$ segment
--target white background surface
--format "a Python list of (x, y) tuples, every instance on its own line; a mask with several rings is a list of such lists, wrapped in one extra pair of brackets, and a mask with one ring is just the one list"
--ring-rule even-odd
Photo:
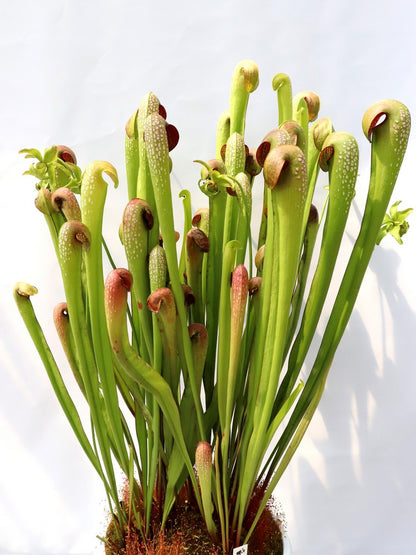
[[(1, 89), (0, 118), (0, 231), (2, 255), (0, 281), (0, 554), (86, 554), (103, 552), (96, 535), (105, 531), (106, 509), (103, 490), (59, 409), (43, 369), (12, 301), (12, 286), (21, 279), (37, 285), (40, 293), (32, 301), (58, 359), (63, 360), (55, 337), (51, 317), (53, 306), (62, 299), (62, 290), (43, 217), (33, 207), (35, 192), (30, 178), (21, 176), (27, 164), (16, 152), (25, 147), (43, 148), (60, 142), (74, 147), (81, 167), (95, 159), (107, 159), (117, 167), (122, 182), (118, 190), (109, 189), (106, 223), (112, 234), (106, 238), (118, 250), (116, 234), (126, 196), (123, 163), (124, 124), (144, 94), (152, 89), (167, 109), (169, 121), (178, 127), (182, 139), (172, 155), (174, 163), (174, 189), (196, 189), (198, 170), (191, 160), (212, 158), (214, 154), (216, 122), (220, 113), (227, 108), (232, 70), (241, 58), (253, 58), (260, 67), (260, 87), (250, 98), (246, 143), (255, 147), (267, 131), (276, 125), (277, 105), (270, 81), (275, 73), (286, 72), (291, 76), (294, 92), (310, 88), (321, 96), (321, 116), (331, 116), (335, 128), (355, 134), (361, 148), (360, 173), (348, 234), (355, 232), (356, 214), (362, 211), (368, 179), (370, 149), (361, 132), (361, 116), (371, 103), (389, 96), (404, 102), (416, 118), (415, 10), (413, 1), (298, 1), (146, 2), (136, 1), (42, 1), (16, 0), (0, 6)], [(414, 285), (416, 241), (415, 216), (410, 216), (411, 230), (401, 248), (389, 237), (376, 249), (355, 310), (335, 359), (320, 409), (298, 453), (276, 492), (285, 509), (294, 555), (412, 554), (416, 552), (415, 393), (416, 294)], [(416, 145), (414, 131), (393, 199), (415, 207)]]

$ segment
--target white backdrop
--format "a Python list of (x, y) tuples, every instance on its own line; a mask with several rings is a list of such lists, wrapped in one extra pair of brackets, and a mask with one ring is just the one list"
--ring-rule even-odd
[[(102, 546), (95, 536), (105, 531), (106, 509), (103, 490), (59, 409), (42, 366), (13, 305), (12, 288), (16, 281), (29, 281), (40, 288), (33, 302), (59, 360), (63, 361), (51, 322), (52, 307), (64, 298), (46, 227), (32, 203), (36, 195), (30, 178), (20, 176), (28, 164), (16, 151), (27, 146), (42, 149), (57, 142), (73, 146), (81, 166), (95, 159), (107, 159), (118, 168), (122, 183), (117, 190), (110, 189), (105, 223), (112, 232), (112, 248), (119, 249), (116, 234), (126, 196), (123, 165), (124, 124), (144, 94), (153, 89), (168, 110), (168, 118), (181, 132), (181, 141), (173, 153), (175, 190), (196, 189), (198, 170), (192, 159), (209, 159), (214, 155), (216, 122), (220, 113), (228, 107), (231, 72), (240, 58), (253, 58), (260, 66), (260, 86), (250, 99), (246, 142), (254, 147), (276, 123), (277, 106), (270, 80), (277, 71), (290, 74), (295, 92), (310, 88), (321, 96), (321, 116), (330, 116), (336, 129), (353, 133), (359, 142), (361, 155), (357, 197), (353, 207), (349, 235), (356, 230), (356, 214), (362, 211), (368, 181), (370, 148), (361, 131), (361, 116), (371, 103), (389, 96), (404, 102), (416, 117), (415, 10), (413, 0), (366, 2), (356, 0), (338, 1), (249, 2), (245, 0), (153, 2), (136, 0), (42, 1), (16, 0), (0, 6), (1, 90), (0, 117), (0, 216), (2, 257), (0, 280), (0, 554), (102, 554)], [(390, 237), (376, 250), (355, 311), (335, 359), (320, 408), (301, 447), (275, 493), (285, 508), (294, 555), (412, 554), (416, 552), (415, 393), (416, 293), (414, 288), (416, 240), (415, 216), (410, 217), (411, 229), (401, 248)], [(416, 144), (414, 132), (393, 199), (415, 207)]]

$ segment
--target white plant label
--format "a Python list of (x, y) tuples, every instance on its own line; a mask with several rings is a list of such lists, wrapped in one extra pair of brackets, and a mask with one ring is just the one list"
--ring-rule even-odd
[(248, 545), (246, 544), (244, 545), (233, 549), (233, 555), (248, 555)]

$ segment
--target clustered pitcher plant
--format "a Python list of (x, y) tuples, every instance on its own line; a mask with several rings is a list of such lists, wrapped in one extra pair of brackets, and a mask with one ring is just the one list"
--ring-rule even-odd
[[(14, 290), (17, 305), (39, 353), (59, 401), (81, 445), (102, 480), (112, 515), (105, 541), (107, 553), (164, 553), (160, 546), (165, 542), (167, 554), (176, 552), (168, 540), (183, 515), (197, 515), (196, 543), (187, 552), (229, 554), (236, 547), (248, 544), (248, 553), (277, 553), (270, 502), (272, 494), (298, 446), (319, 403), (337, 346), (347, 325), (374, 247), (388, 231), (400, 241), (407, 228), (405, 219), (411, 210), (398, 211), (396, 202), (389, 217), (385, 216), (407, 145), (410, 128), (409, 109), (395, 100), (378, 101), (363, 114), (363, 132), (371, 144), (371, 176), (361, 226), (311, 366), (301, 372), (320, 321), (354, 194), (359, 158), (356, 138), (345, 132), (334, 131), (330, 118), (316, 119), (320, 108), (319, 96), (307, 90), (293, 97), (289, 76), (277, 73), (272, 84), (277, 94), (278, 120), (256, 150), (247, 148), (244, 141), (246, 111), (250, 94), (258, 87), (258, 69), (254, 61), (242, 60), (233, 73), (229, 109), (219, 117), (215, 158), (200, 163), (199, 189), (206, 195), (206, 206), (192, 213), (190, 191), (182, 191), (184, 222), (181, 247), (175, 227), (170, 178), (172, 165), (170, 151), (180, 139), (177, 129), (166, 121), (166, 111), (152, 92), (145, 96), (126, 126), (125, 150), (128, 200), (118, 232), (126, 255), (125, 267), (116, 267), (102, 236), (103, 211), (108, 187), (104, 175), (118, 185), (117, 171), (109, 162), (92, 162), (82, 172), (71, 149), (55, 145), (41, 154), (36, 148), (22, 151), (35, 161), (27, 173), (38, 177), (36, 207), (44, 214), (60, 266), (66, 299), (54, 309), (54, 323), (75, 379), (90, 410), (90, 423), (83, 423), (66, 386), (67, 374), (59, 370), (30, 303), (37, 288), (19, 281)], [(319, 170), (328, 172), (328, 195), (323, 207), (312, 204)], [(265, 190), (260, 214), (252, 214), (252, 188)], [(103, 256), (111, 262), (113, 269), (104, 281)], [(258, 222), (258, 236), (251, 237), (252, 222)], [(127, 479), (121, 492), (118, 468)], [(188, 531), (180, 530), (184, 542)]]

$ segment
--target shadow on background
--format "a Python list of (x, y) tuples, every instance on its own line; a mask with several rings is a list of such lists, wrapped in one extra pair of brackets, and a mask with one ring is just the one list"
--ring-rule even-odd
[[(359, 554), (368, 553), (409, 555), (415, 552), (416, 534), (414, 529), (416, 480), (414, 470), (414, 439), (416, 375), (415, 371), (416, 317), (399, 287), (397, 271), (401, 259), (395, 250), (376, 248), (355, 309), (335, 357), (320, 407), (313, 420), (305, 440), (293, 462), (294, 468), (290, 478), (293, 489), (295, 523), (289, 523), (289, 534), (292, 526), (303, 527), (294, 553), (323, 554)], [(309, 544), (302, 543), (307, 537)]]

